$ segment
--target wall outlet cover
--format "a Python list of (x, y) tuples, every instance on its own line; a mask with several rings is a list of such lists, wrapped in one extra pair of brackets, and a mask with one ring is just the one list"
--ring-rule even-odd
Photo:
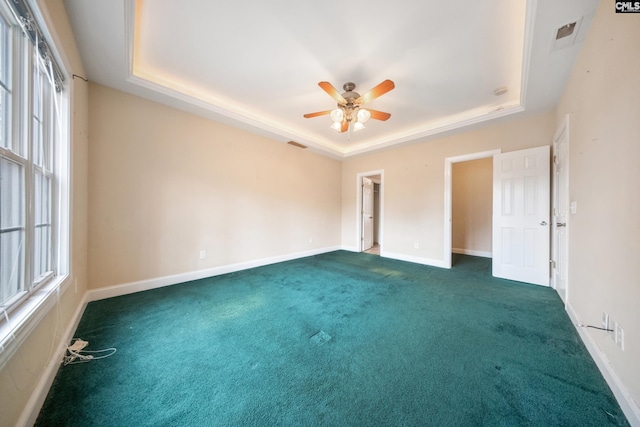
[(616, 344), (624, 351), (624, 329), (619, 325), (621, 324), (616, 323), (615, 326), (615, 332), (614, 330)]

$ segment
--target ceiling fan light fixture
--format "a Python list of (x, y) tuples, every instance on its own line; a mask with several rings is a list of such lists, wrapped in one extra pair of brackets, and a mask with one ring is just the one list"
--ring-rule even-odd
[(360, 108), (357, 114), (357, 122), (363, 124), (367, 122), (371, 116), (370, 112), (368, 110)]
[(365, 128), (364, 123), (371, 118), (378, 120), (385, 121), (391, 116), (389, 113), (361, 108), (362, 105), (375, 99), (395, 88), (393, 81), (387, 79), (370, 90), (363, 95), (361, 95), (354, 91), (355, 87), (355, 83), (349, 82), (345, 83), (343, 87), (345, 92), (341, 94), (331, 83), (324, 81), (317, 83), (322, 89), (337, 102), (337, 108), (302, 115), (307, 118), (329, 115), (333, 123), (330, 127), (340, 133), (358, 131)]
[(335, 123), (336, 123), (340, 124), (342, 121), (344, 117), (344, 113), (342, 109), (340, 108), (335, 108), (330, 114), (330, 116), (335, 125)]

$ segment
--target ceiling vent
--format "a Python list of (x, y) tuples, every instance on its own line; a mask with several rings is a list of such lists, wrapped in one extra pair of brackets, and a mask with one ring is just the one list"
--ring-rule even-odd
[(571, 22), (556, 29), (551, 51), (555, 51), (571, 46), (575, 44), (577, 35), (579, 31), (582, 18), (581, 19)]
[(308, 147), (304, 145), (296, 142), (294, 141), (288, 141), (287, 144), (300, 148), (305, 149)]
[(572, 23), (565, 25), (564, 26), (559, 28), (556, 33), (556, 40), (560, 40), (561, 39), (572, 35), (576, 26), (577, 22), (572, 22)]

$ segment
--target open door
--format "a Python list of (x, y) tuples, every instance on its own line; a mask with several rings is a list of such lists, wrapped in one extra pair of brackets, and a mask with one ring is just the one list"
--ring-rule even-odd
[(553, 153), (553, 167), (552, 232), (552, 261), (551, 266), (552, 284), (563, 301), (567, 303), (568, 289), (568, 274), (567, 269), (568, 265), (568, 238), (567, 234), (569, 202), (568, 193), (568, 127), (566, 119), (554, 138)]
[(540, 285), (549, 286), (550, 210), (550, 146), (544, 146), (535, 148), (499, 154), (494, 157), (494, 171), (493, 242), (493, 276)]
[(373, 227), (374, 215), (373, 210), (374, 184), (372, 180), (364, 176), (362, 180), (362, 246), (361, 250), (365, 251), (369, 249), (373, 246), (373, 237), (374, 231)]

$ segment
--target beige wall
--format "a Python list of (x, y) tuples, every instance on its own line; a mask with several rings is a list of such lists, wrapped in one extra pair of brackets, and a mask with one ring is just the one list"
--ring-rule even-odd
[[(340, 245), (340, 198), (341, 166), (339, 161), (271, 140), (93, 83), (90, 90), (90, 209), (89, 275), (92, 289), (283, 255)], [(201, 249), (207, 252), (207, 259), (198, 259)]]
[[(357, 248), (357, 207), (356, 183), (358, 174), (379, 169), (384, 170), (383, 208), (382, 250), (393, 255), (424, 262), (442, 262), (444, 257), (444, 174), (445, 158), (501, 148), (505, 152), (551, 144), (556, 122), (552, 113), (543, 113), (536, 115), (495, 124), (488, 124), (479, 129), (386, 151), (348, 159), (343, 162), (342, 179), (342, 242), (344, 246), (353, 249)], [(420, 248), (415, 249), (415, 242)]]
[(600, 326), (602, 312), (608, 312), (612, 321), (620, 322), (625, 332), (625, 348), (623, 352), (604, 332), (592, 330), (588, 332), (632, 395), (636, 403), (640, 403), (640, 264), (640, 171), (638, 164), (640, 157), (640, 56), (637, 51), (640, 44), (640, 15), (616, 14), (611, 2), (602, 1), (557, 109), (558, 125), (567, 113), (570, 118), (570, 200), (577, 202), (577, 213), (569, 217), (569, 304), (581, 322)]
[[(626, 329), (624, 352), (600, 332), (589, 331), (637, 403), (640, 399), (640, 374), (636, 364), (640, 357), (640, 289), (638, 285), (640, 241), (640, 169), (634, 166), (640, 155), (640, 79), (640, 57), (635, 53), (640, 42), (640, 26), (635, 15), (615, 15), (609, 3), (602, 3), (557, 111), (486, 125), (475, 130), (338, 162), (97, 85), (88, 86), (80, 80), (70, 80), (73, 101), (72, 148), (72, 273), (78, 284), (78, 293), (71, 287), (0, 372), (0, 425), (14, 425), (42, 375), (52, 351), (77, 308), (89, 282), (95, 288), (338, 245), (356, 249), (356, 174), (384, 169), (384, 251), (415, 259), (442, 261), (444, 241), (444, 158), (499, 148), (509, 151), (549, 144), (557, 125), (566, 113), (570, 115), (570, 199), (578, 203), (578, 212), (570, 218), (569, 304), (583, 323), (598, 324), (603, 310)], [(71, 73), (85, 75), (61, 0), (46, 0)], [(201, 262), (198, 251), (206, 250), (209, 256)], [(91, 133), (91, 150), (88, 146), (88, 129)]]
[(458, 249), (463, 253), (472, 252), (472, 254), (490, 256), (492, 251), (492, 211), (493, 189), (493, 159), (491, 157), (481, 159), (452, 163), (452, 247), (455, 253)]
[[(71, 140), (72, 173), (71, 180), (71, 276), (69, 280), (70, 285), (57, 304), (43, 319), (0, 371), (0, 426), (14, 426), (42, 377), (53, 353), (79, 306), (87, 287), (87, 211), (88, 95), (88, 85), (81, 80), (68, 79), (65, 83), (72, 99)], [(49, 16), (48, 23), (58, 46), (64, 49), (62, 53), (69, 73), (84, 75), (84, 69), (61, 0), (46, 0), (43, 13)], [(77, 293), (73, 283), (77, 283)]]

